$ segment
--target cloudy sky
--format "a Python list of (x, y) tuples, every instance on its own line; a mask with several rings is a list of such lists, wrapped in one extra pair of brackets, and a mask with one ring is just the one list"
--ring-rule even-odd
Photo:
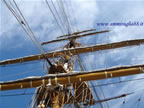
[[(144, 7), (144, 0), (80, 0), (62, 0), (65, 6), (65, 10), (71, 23), (72, 31), (77, 31), (95, 28), (95, 29), (100, 30), (110, 30), (109, 33), (102, 34), (90, 37), (86, 37), (78, 40), (85, 46), (89, 45), (121, 41), (125, 40), (136, 39), (144, 39), (144, 26), (130, 26), (126, 27), (122, 25), (120, 26), (111, 26), (109, 25), (105, 26), (101, 26), (97, 24), (104, 23), (109, 23), (107, 24), (116, 23), (126, 23), (131, 22), (144, 23), (144, 13), (143, 15)], [(35, 46), (19, 24), (15, 18), (12, 14), (8, 9), (2, 0), (0, 4), (0, 60), (10, 59), (20, 57), (26, 56), (34, 54), (39, 54), (40, 52)], [(23, 14), (33, 31), (39, 43), (45, 41), (54, 39), (62, 34), (47, 5), (46, 4), (45, 0), (16, 0), (19, 7)], [(110, 50), (91, 53), (81, 55), (82, 60), (87, 70), (92, 70), (105, 68), (120, 65), (127, 65), (144, 64), (144, 44), (139, 46)], [(23, 64), (11, 65), (4, 67), (0, 67), (0, 81), (4, 81), (13, 80), (30, 76), (35, 76), (44, 75), (43, 70), (43, 61), (39, 61)], [(110, 97), (119, 95), (123, 93), (127, 93), (144, 89), (143, 85), (144, 81), (142, 79), (141, 81), (129, 82), (121, 84), (106, 86), (100, 88), (96, 88), (99, 92), (100, 97), (101, 95), (101, 89), (102, 89), (106, 97)], [(26, 95), (20, 96), (0, 97), (0, 107), (3, 108), (20, 108), (18, 107), (25, 108), (28, 104), (32, 95)], [(122, 103), (125, 99), (127, 101), (124, 105), (125, 108), (138, 108), (137, 102), (142, 93), (142, 91), (129, 96), (125, 98), (115, 100), (108, 103), (111, 108), (122, 108)], [(144, 77), (144, 75), (134, 75), (136, 76), (117, 78), (105, 80), (97, 81), (96, 80), (95, 84), (107, 83), (121, 80), (131, 79)], [(31, 93), (35, 90), (33, 89), (27, 89), (25, 90), (17, 90), (2, 92), (0, 92), (0, 95), (12, 94)], [(53, 49), (57, 50), (58, 49), (67, 42), (60, 42), (62, 43), (51, 44), (44, 47), (45, 51), (49, 51)], [(65, 28), (66, 23), (64, 22), (63, 28), (65, 33), (67, 33), (66, 26)], [(144, 104), (141, 102), (139, 104), (139, 108), (143, 108)], [(140, 101), (144, 101), (144, 92), (141, 99)], [(57, 6), (56, 0), (53, 0), (56, 6)], [(59, 10), (60, 15), (64, 14)], [(107, 108), (105, 103), (103, 108)], [(65, 20), (63, 16), (60, 16), (63, 18), (63, 22)], [(48, 0), (51, 5), (51, 0)]]

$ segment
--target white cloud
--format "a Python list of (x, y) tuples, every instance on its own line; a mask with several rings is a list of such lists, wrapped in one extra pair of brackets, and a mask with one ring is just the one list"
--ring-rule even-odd
[[(32, 0), (30, 1), (16, 1), (19, 7), (29, 24), (39, 41), (43, 41), (55, 39), (57, 36), (61, 35), (58, 27), (54, 21), (54, 19), (47, 6), (45, 0), (41, 1), (42, 2), (38, 1), (36, 2)], [(81, 30), (86, 29), (93, 28), (93, 26), (98, 10), (96, 2), (93, 0), (90, 2), (89, 2), (86, 0), (82, 0), (76, 1), (72, 1), (72, 4), (74, 12), (75, 12), (72, 19), (70, 20), (75, 20), (78, 26), (78, 29)], [(18, 23), (14, 17), (9, 11), (3, 3), (2, 7), (2, 11), (3, 10), (1, 14), (2, 16), (2, 24), (1, 24), (3, 27), (1, 31), (1, 36), (7, 35), (8, 39), (10, 38), (10, 39), (14, 38), (15, 34), (14, 36), (15, 32), (16, 32), (21, 34), (21, 38), (30, 40), (29, 39), (28, 36), (24, 33), (20, 26), (16, 26), (18, 25)], [(54, 0), (55, 6), (57, 6), (56, 2)], [(16, 30), (20, 28), (20, 32)], [(67, 11), (67, 14), (69, 14), (70, 10), (70, 8), (68, 13)], [(75, 27), (77, 25), (73, 25), (75, 29)], [(66, 4), (65, 2), (64, 6)], [(75, 19), (74, 17), (75, 15)], [(8, 34), (7, 32), (8, 30)]]

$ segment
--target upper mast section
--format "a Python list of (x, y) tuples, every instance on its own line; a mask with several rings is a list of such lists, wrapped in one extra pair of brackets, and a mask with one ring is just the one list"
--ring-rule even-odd
[[(74, 33), (61, 36), (57, 37), (57, 39), (45, 42), (44, 42), (40, 45), (43, 45), (51, 43), (63, 41), (68, 40), (77, 39), (83, 37), (94, 35), (104, 33), (109, 32), (109, 30), (99, 31), (96, 32), (95, 30), (97, 29), (91, 29), (87, 30), (78, 32), (74, 32)], [(95, 32), (90, 32), (90, 31), (94, 31)], [(88, 32), (90, 33), (87, 33)], [(82, 35), (82, 33), (83, 33), (83, 34)]]

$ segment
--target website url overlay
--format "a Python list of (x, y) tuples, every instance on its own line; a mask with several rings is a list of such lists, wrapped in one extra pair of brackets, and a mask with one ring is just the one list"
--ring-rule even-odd
[(126, 27), (133, 26), (144, 26), (144, 22), (135, 21), (135, 22), (130, 21), (128, 22), (117, 22), (105, 23), (101, 22), (103, 23), (96, 23), (97, 26), (122, 26)]

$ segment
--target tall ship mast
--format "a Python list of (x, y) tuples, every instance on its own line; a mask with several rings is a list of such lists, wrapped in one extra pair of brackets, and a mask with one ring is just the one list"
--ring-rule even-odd
[[(21, 68), (21, 70), (27, 70), (33, 66), (33, 73), (38, 65), (42, 68), (43, 73), (37, 72), (37, 75), (33, 74), (27, 76), (14, 78), (15, 79), (9, 80), (10, 79), (2, 80), (0, 79), (0, 97), (4, 98), (13, 96), (30, 95), (32, 99), (26, 104), (27, 108), (85, 108), (89, 107), (98, 108), (112, 108), (117, 107), (117, 104), (120, 103), (119, 107), (122, 108), (126, 106), (126, 98), (137, 95), (136, 104), (129, 103), (135, 108), (143, 108), (140, 106), (144, 106), (141, 102), (143, 101), (143, 96), (144, 88), (138, 88), (134, 91), (128, 92), (129, 87), (127, 87), (125, 93), (121, 92), (117, 87), (113, 90), (109, 88), (108, 90), (106, 86), (115, 86), (113, 85), (121, 86), (120, 84), (126, 83), (130, 86), (133, 82), (138, 81), (142, 81), (144, 78), (142, 77), (144, 72), (144, 63), (140, 62), (135, 64), (129, 64), (125, 63), (118, 66), (116, 62), (112, 63), (108, 60), (108, 64), (115, 64), (113, 65), (109, 65), (102, 68), (95, 68), (98, 66), (94, 63), (102, 64), (98, 59), (104, 59), (103, 57), (101, 58), (102, 54), (109, 51), (119, 51), (119, 56), (124, 56), (122, 49), (127, 49), (139, 47), (137, 52), (135, 49), (135, 51), (139, 56), (136, 57), (142, 56), (143, 48), (144, 42), (144, 38), (126, 39), (118, 41), (113, 41), (102, 43), (97, 43), (91, 44), (97, 36), (104, 36), (108, 35), (113, 32), (110, 28), (102, 29), (104, 28), (97, 29), (96, 27), (84, 29), (78, 29), (77, 22), (74, 23), (76, 17), (74, 15), (74, 5), (76, 1), (72, 1), (58, 0), (55, 1), (51, 0), (47, 0), (40, 2), (40, 6), (46, 6), (51, 14), (48, 18), (52, 18), (52, 20), (58, 29), (53, 32), (57, 32), (55, 38), (51, 37), (48, 33), (43, 35), (49, 35), (42, 42), (38, 42), (41, 37), (37, 38), (20, 7), (22, 2), (17, 1), (13, 0), (2, 0), (3, 3), (12, 14), (18, 22), (19, 24), (28, 36), (39, 51), (39, 54), (32, 54), (20, 57), (12, 58), (8, 59), (8, 58), (0, 60), (0, 64), (2, 72), (5, 72), (6, 68), (11, 68), (12, 72), (19, 70), (14, 68), (15, 66), (19, 68), (22, 67), (19, 65), (28, 65), (29, 67), (25, 68)], [(18, 74), (8, 76), (7, 72), (2, 74), (6, 74), (6, 78), (7, 78), (19, 75), (20, 77), (23, 73), (15, 72)], [(94, 56), (91, 60), (88, 59), (90, 54), (96, 55), (96, 59)], [(111, 61), (118, 58), (112, 57), (114, 53), (109, 54), (111, 57)], [(15, 92), (15, 94), (9, 94), (9, 91)], [(24, 92), (22, 93), (16, 93), (20, 91), (19, 90)], [(28, 52), (25, 48), (23, 52)], [(90, 66), (90, 61), (93, 66), (94, 67)], [(88, 44), (84, 43), (89, 40)], [(111, 95), (113, 91), (115, 95)], [(43, 9), (44, 14), (44, 15), (46, 11)], [(5, 78), (2, 75), (1, 79)], [(36, 30), (40, 29), (38, 26)], [(35, 63), (40, 63), (37, 65), (35, 65)], [(85, 2), (84, 4), (81, 6), (85, 6)], [(104, 61), (103, 64), (107, 64)], [(28, 92), (29, 89), (32, 92)], [(18, 103), (17, 107), (20, 107)], [(73, 15), (69, 13), (70, 11)], [(51, 48), (52, 50), (47, 50)], [(88, 21), (85, 23), (89, 23)], [(51, 31), (53, 31), (50, 27)], [(120, 102), (117, 100), (121, 100)], [(114, 103), (115, 101), (118, 103)], [(49, 27), (50, 25), (46, 26)]]

